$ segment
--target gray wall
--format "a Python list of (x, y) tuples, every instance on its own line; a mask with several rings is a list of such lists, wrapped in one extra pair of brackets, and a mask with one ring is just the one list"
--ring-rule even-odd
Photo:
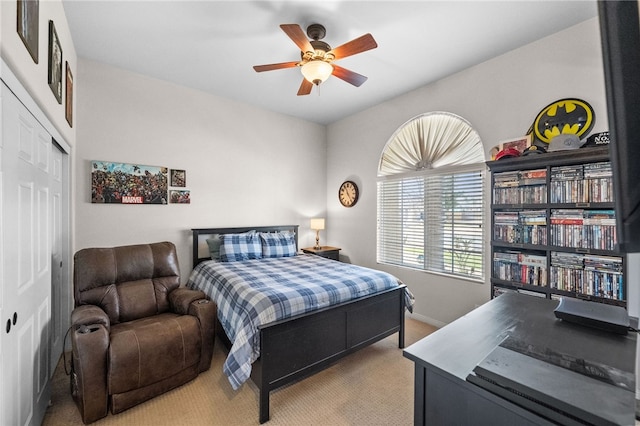
[[(290, 117), (255, 108), (95, 62), (80, 60), (79, 72), (82, 88), (78, 93), (78, 148), (76, 152), (76, 250), (92, 246), (107, 246), (168, 240), (176, 243), (184, 283), (191, 269), (191, 228), (256, 225), (299, 224), (301, 244), (310, 245), (315, 237), (309, 226), (309, 217), (325, 214), (326, 184), (326, 127)], [(92, 160), (145, 164), (186, 170), (186, 189), (191, 190), (191, 204), (141, 205), (91, 204), (90, 165)]]
[[(486, 259), (487, 280), (482, 283), (454, 279), (434, 274), (376, 264), (376, 178), (379, 159), (385, 145), (396, 129), (408, 120), (422, 113), (433, 111), (448, 111), (466, 118), (478, 132), (488, 153), (491, 147), (504, 140), (524, 135), (539, 111), (549, 103), (565, 97), (576, 97), (588, 101), (594, 109), (596, 117), (593, 132), (607, 130), (606, 104), (598, 22), (593, 19), (478, 65), (328, 126), (327, 234), (329, 243), (343, 248), (342, 253), (354, 263), (386, 270), (400, 277), (409, 287), (417, 298), (416, 314), (424, 320), (437, 325), (447, 324), (490, 299), (489, 271), (490, 259)], [(348, 209), (342, 208), (337, 199), (337, 188), (344, 179), (353, 179), (360, 185), (361, 196), (357, 206)], [(488, 232), (486, 253), (490, 253)], [(490, 224), (487, 207), (487, 224)]]

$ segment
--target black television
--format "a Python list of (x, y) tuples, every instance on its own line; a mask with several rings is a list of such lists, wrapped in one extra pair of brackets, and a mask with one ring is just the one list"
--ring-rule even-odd
[(638, 0), (624, 1), (607, 1), (599, 0), (598, 5), (599, 21), (601, 36), (606, 96), (610, 137), (609, 150), (612, 164), (617, 226), (618, 248), (622, 253), (633, 253), (640, 252), (640, 23)]

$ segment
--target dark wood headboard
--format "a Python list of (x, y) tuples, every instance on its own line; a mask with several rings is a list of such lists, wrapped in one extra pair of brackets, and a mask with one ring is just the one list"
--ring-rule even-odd
[(242, 227), (220, 228), (197, 228), (191, 229), (192, 233), (192, 266), (194, 267), (201, 262), (210, 259), (209, 255), (202, 257), (200, 253), (209, 253), (208, 246), (205, 240), (210, 236), (216, 234), (242, 233), (254, 230), (260, 232), (293, 231), (295, 235), (296, 251), (298, 248), (298, 231), (299, 225), (283, 225), (279, 226), (264, 226)]

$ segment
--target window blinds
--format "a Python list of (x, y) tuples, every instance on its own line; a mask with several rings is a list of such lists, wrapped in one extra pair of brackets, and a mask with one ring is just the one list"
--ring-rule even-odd
[(484, 170), (469, 170), (469, 171), (450, 173), (434, 173), (427, 175), (382, 180), (378, 182), (378, 262), (479, 279), (483, 277), (483, 250)]
[(377, 256), (378, 262), (477, 279), (483, 279), (484, 251), (484, 153), (479, 135), (465, 120), (451, 113), (435, 112), (416, 117), (403, 125), (390, 139), (381, 155), (378, 172), (378, 233)]

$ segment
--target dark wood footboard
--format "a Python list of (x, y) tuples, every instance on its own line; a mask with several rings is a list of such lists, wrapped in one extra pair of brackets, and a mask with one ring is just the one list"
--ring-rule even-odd
[(404, 285), (390, 290), (319, 311), (266, 325), (260, 328), (261, 348), (259, 359), (253, 363), (251, 377), (259, 389), (259, 422), (263, 423), (269, 420), (269, 399), (270, 391), (325, 369), (332, 363), (347, 355), (397, 332), (399, 333), (399, 349), (404, 347)]

